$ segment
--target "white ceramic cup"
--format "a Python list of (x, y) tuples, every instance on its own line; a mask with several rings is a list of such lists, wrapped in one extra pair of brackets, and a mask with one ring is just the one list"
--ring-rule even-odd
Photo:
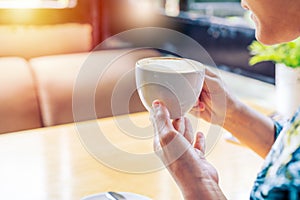
[(170, 57), (154, 57), (152, 58), (147, 58), (140, 60), (136, 63), (135, 73), (136, 77), (136, 82), (138, 93), (143, 104), (149, 112), (151, 112), (152, 106), (152, 102), (157, 99), (163, 101), (167, 107), (170, 113), (170, 118), (173, 119), (179, 118), (185, 115), (195, 104), (199, 96), (202, 89), (205, 75), (205, 66), (199, 62), (190, 59)]

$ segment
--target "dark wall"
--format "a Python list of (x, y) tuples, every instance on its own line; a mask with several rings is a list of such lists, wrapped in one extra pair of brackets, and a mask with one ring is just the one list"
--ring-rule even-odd
[(210, 22), (208, 18), (198, 19), (190, 19), (183, 16), (175, 17), (161, 16), (160, 23), (164, 27), (173, 29), (183, 33), (189, 36), (198, 42), (209, 54), (217, 65), (224, 70), (230, 71), (244, 75), (271, 83), (275, 82), (274, 78), (275, 74), (274, 64), (270, 62), (264, 62), (253, 66), (249, 66), (248, 62), (251, 56), (249, 52), (248, 47), (255, 38), (255, 30), (250, 28), (245, 27), (231, 26), (223, 24), (218, 24)]
[(152, 26), (168, 28), (185, 34), (191, 37), (204, 47), (219, 67), (223, 69), (244, 75), (271, 83), (274, 83), (274, 78), (275, 74), (274, 65), (270, 62), (266, 62), (253, 66), (249, 66), (248, 62), (250, 57), (248, 46), (255, 38), (255, 32), (252, 28), (230, 26), (222, 24), (217, 24), (210, 22), (208, 18), (198, 19), (191, 19), (187, 17), (171, 17), (156, 13), (154, 17), (150, 20), (140, 20), (136, 14), (135, 16), (136, 11), (130, 6), (126, 0), (110, 0), (107, 8), (109, 11), (109, 30), (111, 35), (113, 35), (132, 28)]
[[(249, 53), (248, 46), (255, 38), (255, 32), (253, 29), (249, 28), (210, 23), (208, 19), (191, 19), (187, 17), (170, 17), (162, 14), (154, 13), (151, 17), (143, 18), (139, 15), (139, 8), (135, 7), (126, 0), (110, 0), (103, 3), (102, 13), (107, 18), (103, 21), (107, 24), (102, 26), (101, 30), (106, 30), (103, 39), (108, 37), (130, 29), (150, 26), (167, 28), (181, 32), (193, 38), (206, 49), (215, 62), (220, 68), (271, 83), (274, 83), (275, 71), (274, 64), (270, 62), (266, 62), (253, 66), (249, 66), (248, 62), (251, 55)], [(186, 3), (186, 0), (181, 0), (182, 4)]]

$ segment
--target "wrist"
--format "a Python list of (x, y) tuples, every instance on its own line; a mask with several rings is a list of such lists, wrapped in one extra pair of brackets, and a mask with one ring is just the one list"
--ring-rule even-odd
[(235, 97), (229, 97), (227, 101), (227, 106), (225, 118), (223, 126), (226, 129), (228, 129), (228, 127), (231, 127), (232, 123), (233, 123), (237, 120), (235, 119), (242, 117), (243, 110), (245, 110), (245, 105), (239, 100)]
[(189, 189), (184, 189), (181, 191), (186, 191), (183, 194), (184, 199), (187, 200), (192, 200), (199, 199), (200, 196), (202, 200), (203, 199), (211, 200), (218, 199), (225, 199), (225, 197), (220, 188), (219, 187), (218, 183), (216, 183), (213, 179), (209, 178), (205, 179), (202, 179), (195, 184), (189, 186)]

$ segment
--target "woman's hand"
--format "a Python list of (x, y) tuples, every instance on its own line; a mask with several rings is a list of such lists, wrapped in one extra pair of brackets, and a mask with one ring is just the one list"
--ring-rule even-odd
[(233, 112), (235, 108), (235, 104), (237, 101), (226, 89), (221, 79), (214, 73), (210, 70), (206, 69), (205, 79), (203, 88), (197, 103), (192, 109), (190, 113), (197, 117), (200, 117), (205, 120), (214, 124), (222, 126), (225, 122), (225, 118)]
[(192, 108), (191, 113), (192, 114), (214, 124), (220, 125), (230, 132), (242, 143), (243, 143), (252, 149), (258, 154), (263, 157), (267, 155), (274, 142), (274, 125), (271, 119), (245, 105), (240, 101), (228, 92), (220, 78), (215, 74), (207, 69), (206, 70), (206, 74), (203, 89), (196, 105)]
[(197, 133), (195, 141), (193, 145), (193, 135), (191, 125), (188, 119), (184, 118), (177, 119), (172, 122), (169, 117), (169, 112), (163, 103), (158, 101), (153, 101), (153, 110), (152, 121), (156, 132), (155, 136), (154, 145), (155, 151), (164, 163), (180, 188), (185, 199), (190, 199), (194, 200), (199, 198), (204, 199), (225, 199), (225, 198), (218, 185), (218, 177), (217, 172), (213, 166), (209, 163), (207, 161), (204, 156), (205, 146), (205, 141), (202, 133)]

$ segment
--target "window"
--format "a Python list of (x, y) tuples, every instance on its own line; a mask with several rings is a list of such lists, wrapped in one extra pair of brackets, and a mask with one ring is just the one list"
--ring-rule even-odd
[(76, 6), (77, 2), (77, 0), (0, 0), (0, 8), (43, 8), (71, 8)]
[(250, 12), (244, 10), (241, 6), (240, 0), (159, 0), (161, 6), (163, 21), (164, 22), (163, 27), (170, 28), (189, 36), (200, 44), (209, 54), (219, 68), (274, 84), (274, 65), (271, 63), (262, 63), (251, 68), (248, 64), (249, 55), (248, 46), (255, 38), (255, 32), (253, 23), (250, 17)]
[(240, 0), (193, 0), (193, 2), (240, 2)]
[(158, 0), (162, 6), (165, 10), (167, 15), (171, 15), (175, 16), (179, 15), (179, 11), (184, 11), (189, 12), (189, 13), (194, 15), (198, 15), (198, 17), (204, 16), (211, 16), (224, 18), (231, 17), (244, 17), (245, 15), (245, 10), (241, 7), (240, 2), (240, 0)]
[(218, 17), (223, 17), (240, 16), (244, 16), (245, 12), (243, 8), (242, 8), (240, 4), (240, 0), (189, 0), (191, 1), (186, 1), (188, 5), (187, 6), (187, 10), (185, 11), (189, 11), (203, 15), (206, 15)]

